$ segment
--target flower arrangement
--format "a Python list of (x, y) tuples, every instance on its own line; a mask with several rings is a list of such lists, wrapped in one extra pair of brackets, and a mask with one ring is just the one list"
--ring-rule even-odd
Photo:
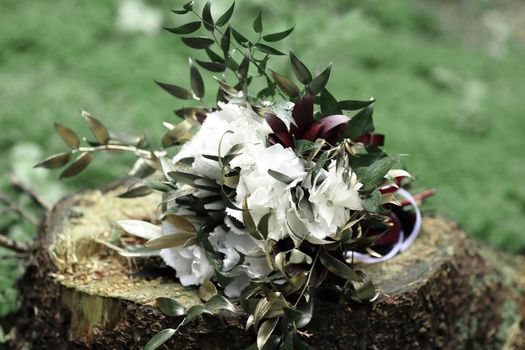
[[(186, 45), (206, 54), (207, 59), (190, 59), (191, 89), (162, 82), (156, 83), (175, 98), (200, 101), (206, 91), (199, 67), (221, 75), (215, 78), (219, 86), (216, 107), (186, 107), (175, 111), (183, 120), (177, 124), (164, 123), (168, 130), (162, 139), (162, 149), (154, 150), (146, 138), (114, 137), (102, 123), (87, 112), (82, 113), (96, 140), (82, 142), (73, 130), (55, 123), (57, 132), (71, 149), (46, 159), (37, 165), (54, 169), (68, 165), (60, 178), (74, 176), (87, 167), (97, 151), (131, 151), (139, 157), (130, 174), (138, 180), (121, 197), (126, 198), (146, 195), (155, 190), (163, 192), (158, 225), (134, 220), (119, 221), (120, 226), (137, 241), (118, 250), (122, 255), (130, 257), (159, 256), (171, 267), (182, 285), (198, 287), (204, 303), (186, 310), (175, 300), (160, 297), (158, 304), (162, 311), (173, 316), (187, 315), (181, 325), (203, 313), (244, 311), (249, 314), (246, 328), (253, 328), (257, 334), (256, 348), (308, 348), (301, 331), (313, 316), (313, 307), (319, 288), (331, 288), (340, 296), (360, 303), (373, 301), (379, 295), (372, 282), (356, 263), (372, 263), (387, 260), (408, 247), (420, 231), (421, 216), (415, 199), (404, 189), (413, 179), (407, 171), (396, 167), (400, 157), (387, 155), (382, 148), (386, 137), (375, 132), (372, 117), (375, 100), (337, 100), (327, 89), (331, 64), (316, 77), (292, 51), (288, 54), (296, 82), (268, 68), (270, 57), (285, 55), (270, 45), (287, 37), (294, 29), (264, 35), (261, 12), (252, 25), (258, 40), (251, 40), (228, 24), (234, 11), (235, 2), (218, 20), (211, 16), (211, 0), (197, 13), (193, 0), (174, 12), (179, 15), (194, 14), (197, 20), (167, 30), (181, 36)], [(177, 329), (162, 330), (145, 347), (153, 350), (176, 333)], [(198, 30), (208, 32), (206, 36), (191, 35)], [(251, 88), (258, 83), (259, 91), (253, 95)], [(349, 117), (342, 111), (357, 111)], [(73, 154), (79, 156), (70, 163)]]

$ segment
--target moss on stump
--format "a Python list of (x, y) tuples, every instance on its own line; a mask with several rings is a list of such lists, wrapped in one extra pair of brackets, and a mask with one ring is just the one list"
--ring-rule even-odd
[[(490, 249), (467, 238), (455, 223), (445, 219), (426, 217), (421, 236), (407, 252), (385, 263), (362, 267), (373, 279), (382, 295), (373, 304), (337, 303), (327, 301), (316, 305), (315, 316), (308, 328), (309, 343), (320, 349), (399, 349), (404, 348), (471, 349), (523, 349), (525, 271), (523, 258), (510, 256)], [(19, 286), (23, 297), (21, 311), (15, 316), (11, 333), (14, 337), (6, 346), (17, 349), (141, 349), (150, 337), (163, 328), (176, 326), (182, 319), (164, 316), (153, 305), (158, 296), (174, 297), (187, 307), (200, 302), (196, 292), (182, 288), (176, 281), (163, 277), (136, 275), (138, 260), (121, 258), (101, 242), (117, 238), (120, 230), (115, 224), (115, 220), (130, 219), (155, 220), (155, 210), (160, 199), (156, 195), (135, 199), (120, 199), (116, 196), (124, 191), (125, 184), (121, 182), (99, 191), (87, 191), (66, 198), (57, 205), (44, 224), (37, 240), (38, 247)], [(202, 316), (184, 328), (166, 344), (171, 349), (241, 349), (254, 342), (254, 335), (244, 330), (246, 315), (241, 314), (232, 317)]]

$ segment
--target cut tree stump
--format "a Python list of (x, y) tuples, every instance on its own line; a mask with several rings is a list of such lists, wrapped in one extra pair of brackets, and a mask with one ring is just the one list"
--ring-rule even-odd
[[(408, 251), (385, 263), (362, 267), (375, 283), (381, 293), (379, 299), (372, 304), (336, 303), (329, 301), (316, 305), (314, 317), (308, 328), (310, 338), (306, 341), (318, 349), (516, 349), (525, 348), (524, 333), (525, 297), (524, 259), (497, 252), (469, 239), (454, 222), (442, 218), (426, 217), (423, 222), (423, 232)], [(43, 225), (37, 241), (38, 247), (20, 284), (22, 303), (19, 313), (11, 319), (10, 339), (7, 348), (20, 349), (141, 349), (154, 334), (164, 328), (177, 326), (183, 319), (164, 316), (153, 304), (158, 296), (177, 298), (186, 307), (200, 303), (196, 291), (182, 288), (175, 280), (163, 277), (136, 275), (139, 260), (121, 258), (99, 241), (118, 236), (120, 231), (114, 221), (124, 219), (155, 220), (155, 211), (160, 197), (155, 194), (138, 199), (120, 199), (116, 196), (127, 188), (122, 181), (101, 191), (88, 191), (68, 197), (58, 203)], [(254, 342), (254, 333), (244, 330), (246, 314), (228, 317), (204, 315), (184, 327), (163, 348), (168, 349), (241, 349)]]

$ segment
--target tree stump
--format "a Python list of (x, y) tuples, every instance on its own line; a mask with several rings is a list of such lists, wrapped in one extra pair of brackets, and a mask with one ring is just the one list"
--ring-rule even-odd
[[(524, 334), (525, 297), (524, 259), (497, 252), (467, 238), (456, 224), (443, 218), (425, 217), (420, 237), (408, 251), (385, 263), (361, 267), (373, 280), (381, 293), (379, 299), (372, 304), (336, 303), (329, 300), (316, 306), (314, 317), (307, 329), (311, 337), (305, 340), (318, 349), (517, 349), (525, 347)], [(177, 326), (183, 319), (164, 316), (154, 305), (157, 296), (176, 297), (185, 307), (200, 303), (196, 292), (181, 287), (174, 279), (136, 274), (138, 261), (121, 257), (99, 242), (118, 235), (116, 220), (127, 219), (155, 220), (155, 210), (160, 198), (155, 194), (135, 199), (120, 199), (116, 196), (126, 188), (123, 181), (99, 191), (86, 191), (66, 198), (58, 203), (43, 225), (37, 241), (38, 248), (32, 257), (20, 285), (22, 305), (18, 314), (11, 318), (10, 341), (3, 345), (14, 349), (139, 349), (160, 329)], [(184, 327), (163, 347), (173, 349), (241, 349), (254, 342), (254, 334), (244, 330), (246, 314), (228, 317), (204, 315)]]

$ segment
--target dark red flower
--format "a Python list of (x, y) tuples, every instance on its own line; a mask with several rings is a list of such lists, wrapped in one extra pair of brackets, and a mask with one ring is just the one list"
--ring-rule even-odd
[(285, 147), (293, 147), (296, 140), (301, 140), (314, 141), (321, 138), (330, 144), (334, 144), (338, 142), (344, 131), (349, 118), (344, 115), (335, 115), (327, 116), (318, 121), (314, 120), (314, 98), (310, 95), (306, 95), (296, 103), (292, 111), (292, 117), (295, 123), (290, 125), (289, 131), (283, 121), (275, 115), (270, 113), (265, 113), (265, 119), (274, 132), (267, 137), (271, 144), (279, 143)]
[(384, 134), (372, 133), (366, 133), (356, 138), (354, 141), (359, 142), (361, 142), (366, 145), (377, 146), (384, 146), (385, 136)]

